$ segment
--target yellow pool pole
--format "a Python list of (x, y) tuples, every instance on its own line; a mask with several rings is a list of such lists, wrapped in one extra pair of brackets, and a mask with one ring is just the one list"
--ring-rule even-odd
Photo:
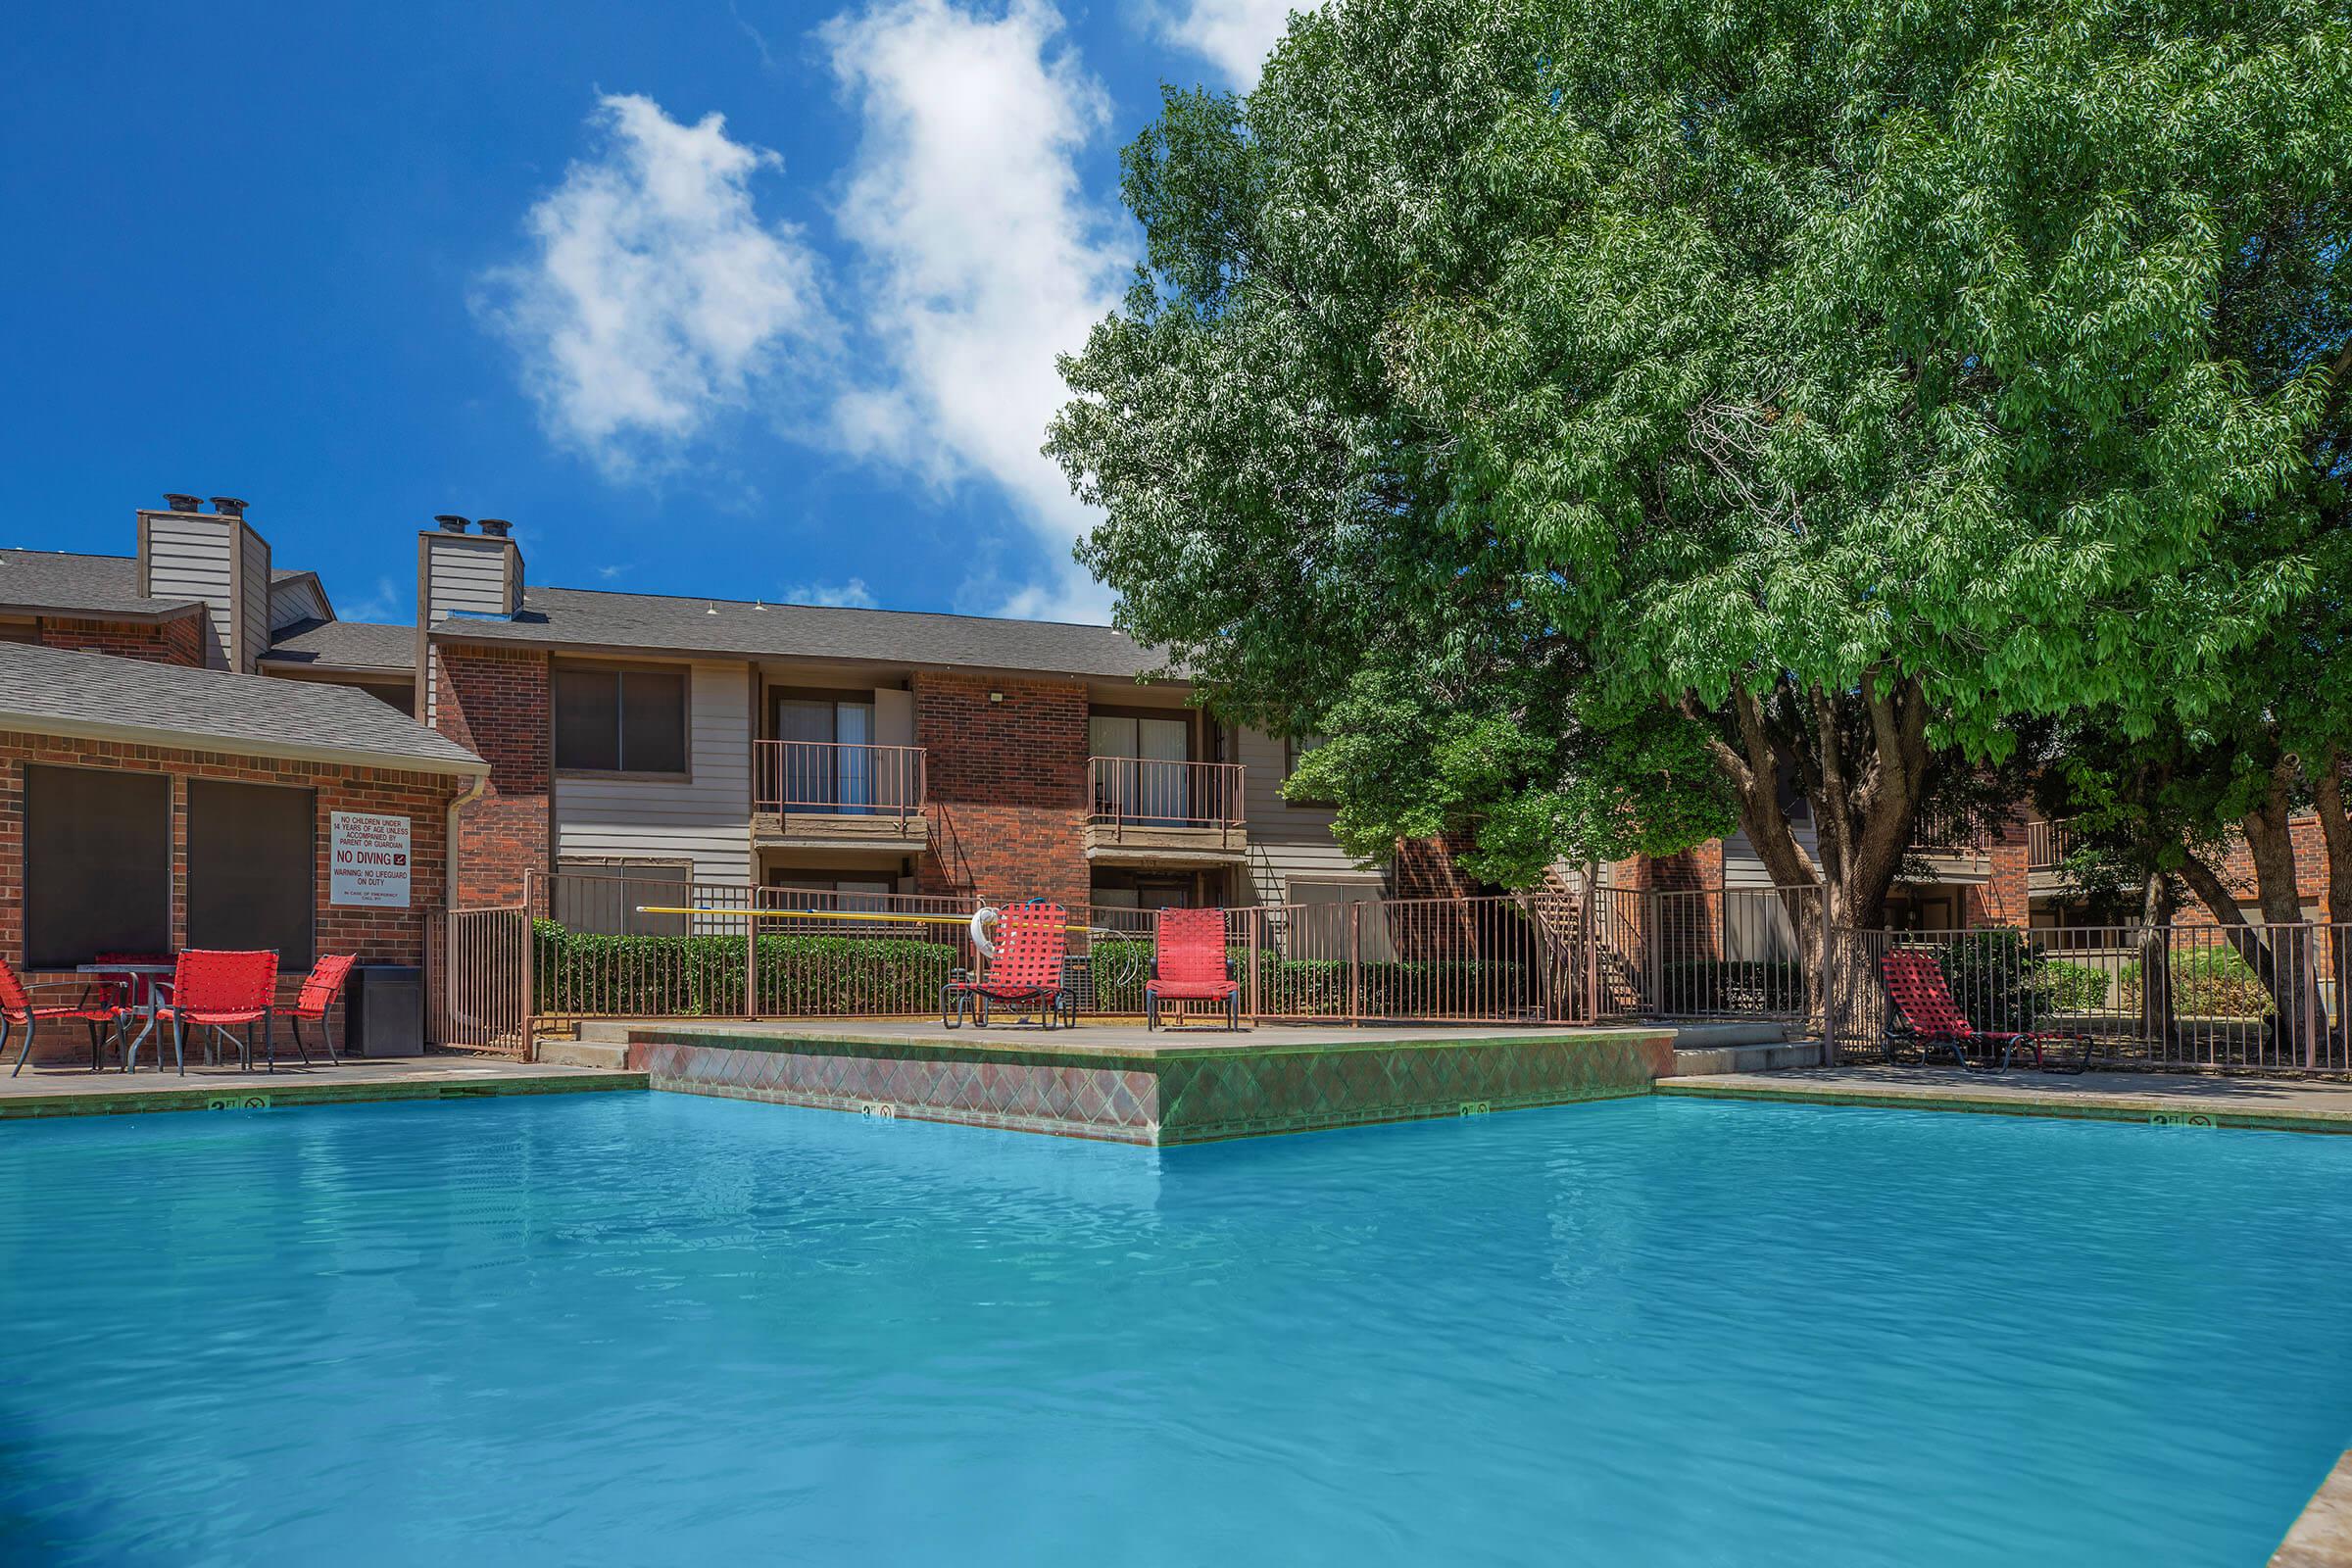
[[(646, 914), (791, 919), (860, 920), (894, 923), (940, 923), (960, 926), (968, 925), (970, 916), (864, 911), (802, 910), (775, 910), (743, 908), (635, 906), (635, 913)], [(1072, 923), (1063, 928), (1069, 931), (1090, 931), (1094, 927)]]

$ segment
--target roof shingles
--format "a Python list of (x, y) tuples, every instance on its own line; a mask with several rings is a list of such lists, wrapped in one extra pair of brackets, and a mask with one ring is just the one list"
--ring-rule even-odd
[(347, 686), (186, 667), (18, 644), (0, 644), (0, 727), (41, 733), (117, 736), (139, 744), (310, 758), (430, 772), (480, 774), (488, 767), (477, 756), (372, 696)]

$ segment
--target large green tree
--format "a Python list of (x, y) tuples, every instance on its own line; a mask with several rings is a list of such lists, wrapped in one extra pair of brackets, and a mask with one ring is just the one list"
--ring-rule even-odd
[(2317, 509), (2340, 505), (2345, 321), (2336, 269), (2352, 142), (2352, 59), (2341, 3), (2060, 5), (1969, 0), (1721, 7), (1688, 0), (1344, 0), (1298, 19), (1248, 98), (1177, 92), (1126, 157), (1126, 191), (1149, 249), (1129, 301), (1063, 368), (1074, 395), (1049, 437), (1079, 492), (1105, 512), (1081, 556), (1120, 595), (1122, 623), (1189, 666), (1220, 707), (1287, 732), (1334, 735), (1306, 782), (1338, 797), (1359, 842), (1439, 826), (1472, 831), (1497, 880), (1525, 880), (1545, 861), (1686, 844), (1738, 822), (1782, 885), (1821, 887), (1831, 920), (1875, 925), (1924, 815), (1988, 817), (2014, 790), (2035, 720), (2098, 704), (2136, 735), (2246, 700), (2242, 670), (2315, 590)]

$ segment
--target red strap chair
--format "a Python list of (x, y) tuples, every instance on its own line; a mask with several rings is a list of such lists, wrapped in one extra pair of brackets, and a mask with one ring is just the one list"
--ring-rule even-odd
[(1062, 971), (1067, 946), (1067, 911), (1059, 905), (1034, 901), (1005, 908), (998, 923), (999, 951), (980, 980), (950, 980), (942, 1019), (951, 1028), (958, 1026), (967, 1004), (976, 1027), (987, 1027), (990, 1003), (1038, 1012), (1041, 1027), (1051, 1028), (1065, 997)]
[(1158, 913), (1151, 977), (1145, 988), (1147, 1029), (1159, 1027), (1161, 1002), (1172, 1000), (1223, 1002), (1227, 1012), (1229, 1029), (1239, 1032), (1241, 984), (1234, 976), (1226, 942), (1226, 916), (1222, 908), (1167, 908)]
[(252, 1025), (262, 1023), (271, 1071), (274, 1067), (274, 1047), (271, 1023), (278, 959), (275, 952), (192, 950), (181, 954), (167, 994), (169, 1003), (159, 1010), (172, 1020), (176, 1070), (184, 1076), (184, 1038), (187, 1025), (227, 1033), (242, 1029), (242, 1035), (229, 1034), (240, 1046), (242, 1067), (250, 1070)]
[[(1934, 953), (1920, 947), (1887, 951), (1882, 960), (1882, 973), (1887, 994), (1920, 1047), (1923, 1060), (1936, 1050), (1949, 1050), (1964, 1070), (1970, 1066), (1970, 1048), (1981, 1046), (1988, 1058), (1996, 1046), (2001, 1052), (2000, 1064), (2005, 1069), (2016, 1054), (2031, 1051), (2037, 1070), (2050, 1070), (2043, 1048), (2052, 1044), (2072, 1044), (2081, 1052), (2078, 1061), (2064, 1070), (2082, 1072), (2088, 1064), (2090, 1045), (2088, 1038), (2050, 1031), (1980, 1031), (1974, 1026), (1952, 997), (1946, 978)], [(1886, 1047), (1891, 1060), (1894, 1041), (1890, 1033)]]
[(301, 1028), (302, 1021), (316, 1021), (319, 1024), (330, 1063), (340, 1065), (332, 1029), (332, 1011), (356, 959), (356, 955), (322, 956), (303, 982), (293, 1006), (279, 1010), (288, 1019), (291, 1033), (306, 1066), (311, 1064)]
[[(24, 1038), (11, 1077), (20, 1075), (28, 1058), (39, 1023), (51, 1021), (81, 1022), (89, 1029), (93, 1072), (100, 1070), (101, 1024), (114, 1030), (119, 1042), (122, 1037), (123, 1008), (104, 988), (92, 989), (78, 981), (46, 983), (28, 988), (11, 965), (0, 959), (0, 1053), (4, 1053), (9, 1032), (21, 1026)], [(74, 1002), (48, 1004), (36, 1004), (31, 993), (35, 990), (48, 990), (71, 983), (80, 994)]]

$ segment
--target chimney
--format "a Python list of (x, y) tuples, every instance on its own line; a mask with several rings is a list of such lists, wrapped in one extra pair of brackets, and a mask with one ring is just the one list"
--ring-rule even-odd
[(252, 673), (269, 642), (271, 559), (269, 545), (245, 520), (246, 502), (234, 497), (213, 497), (214, 513), (204, 514), (195, 495), (168, 492), (166, 511), (139, 510), (135, 583), (142, 596), (172, 601), (197, 601), (206, 605), (204, 659), (207, 666)]
[(467, 533), (467, 518), (451, 514), (434, 515), (435, 527), (419, 532), (416, 591), (418, 669), (417, 711), (426, 723), (434, 723), (437, 704), (433, 687), (436, 662), (429, 635), (453, 617), (508, 617), (521, 610), (524, 568), (517, 544), (509, 535), (506, 519), (484, 518), (480, 534)]

